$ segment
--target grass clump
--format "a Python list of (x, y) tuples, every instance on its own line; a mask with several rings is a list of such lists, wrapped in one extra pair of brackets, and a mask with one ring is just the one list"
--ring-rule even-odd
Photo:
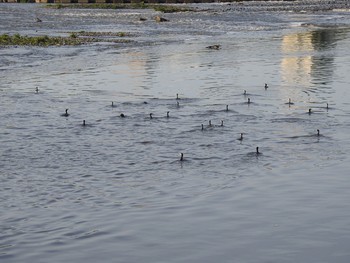
[(0, 37), (0, 45), (5, 46), (39, 46), (43, 47), (52, 46), (77, 45), (86, 44), (86, 43), (95, 42), (96, 40), (92, 38), (85, 38), (71, 37), (73, 36), (67, 37), (60, 37), (38, 36), (23, 36), (19, 34), (10, 35), (6, 34), (2, 34)]
[(4, 34), (0, 35), (0, 46), (37, 46), (41, 47), (56, 46), (74, 46), (97, 42), (122, 43), (126, 43), (133, 42), (129, 39), (119, 39), (131, 35), (130, 33), (122, 32), (89, 32), (81, 31), (79, 32), (70, 32), (68, 37), (34, 36), (23, 36), (19, 34), (10, 35), (8, 34)]
[(77, 38), (78, 37), (76, 33), (75, 32), (71, 32), (70, 34), (70, 38)]

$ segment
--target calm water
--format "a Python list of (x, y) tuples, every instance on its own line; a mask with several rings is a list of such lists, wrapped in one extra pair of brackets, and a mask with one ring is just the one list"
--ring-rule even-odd
[[(196, 5), (207, 12), (166, 14), (170, 22), (157, 24), (151, 18), (158, 13), (148, 10), (49, 10), (37, 5), (0, 4), (0, 33), (17, 33), (32, 35), (65, 35), (72, 31), (106, 31), (131, 33), (131, 43), (123, 44), (102, 43), (77, 47), (0, 47), (0, 155), (1, 186), (0, 199), (0, 262), (7, 262), (307, 262), (350, 262), (350, 194), (349, 159), (350, 139), (350, 74), (350, 13), (339, 2), (333, 11), (312, 12), (304, 6), (288, 7), (288, 3), (280, 4), (279, 8), (269, 3)], [(221, 44), (221, 50), (208, 50), (206, 45)], [(61, 117), (67, 107), (71, 116)], [(42, 23), (35, 23), (36, 15), (42, 19)], [(148, 18), (146, 22), (139, 22), (140, 16)], [(180, 153), (184, 153), (184, 161), (180, 163)], [(257, 146), (262, 154), (254, 154)], [(118, 117), (123, 112), (127, 118)]]

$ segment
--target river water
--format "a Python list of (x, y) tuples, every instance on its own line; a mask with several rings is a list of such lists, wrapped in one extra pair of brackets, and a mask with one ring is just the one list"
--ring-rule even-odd
[[(269, 2), (232, 4), (200, 4), (192, 6), (207, 11), (163, 14), (170, 22), (156, 23), (152, 18), (159, 13), (149, 10), (90, 10), (48, 9), (38, 5), (0, 4), (0, 33), (31, 35), (66, 35), (73, 31), (129, 32), (130, 43), (113, 44), (106, 42), (73, 47), (0, 47), (0, 155), (0, 210), (0, 262), (9, 262), (277, 262), (350, 262), (350, 223), (350, 159), (348, 154), (350, 147), (350, 74), (350, 13), (345, 4), (330, 8), (323, 3), (323, 11), (310, 10), (311, 0), (308, 5)], [(205, 47), (219, 43), (222, 49), (214, 50)], [(68, 109), (69, 117), (60, 116)], [(37, 23), (35, 17), (40, 17), (43, 23)], [(180, 153), (184, 153), (184, 161), (180, 161)], [(262, 154), (256, 155), (256, 146)]]

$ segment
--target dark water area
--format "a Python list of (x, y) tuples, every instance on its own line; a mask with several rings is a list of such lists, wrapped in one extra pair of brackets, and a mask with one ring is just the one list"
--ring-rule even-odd
[[(68, 36), (71, 32), (128, 32), (129, 43), (102, 42), (74, 47), (0, 47), (0, 183), (0, 262), (303, 262), (350, 262), (349, 179), (350, 120), (349, 83), (350, 13), (346, 2), (330, 1), (320, 5), (319, 12), (306, 0), (303, 4), (263, 2), (192, 5), (202, 12), (163, 14), (170, 22), (157, 24), (153, 19), (157, 12), (150, 10), (91, 10), (47, 9), (40, 5), (0, 4), (0, 34)], [(205, 48), (215, 44), (222, 46), (217, 50)], [(70, 116), (63, 116), (67, 108)], [(36, 17), (44, 22), (36, 23)]]

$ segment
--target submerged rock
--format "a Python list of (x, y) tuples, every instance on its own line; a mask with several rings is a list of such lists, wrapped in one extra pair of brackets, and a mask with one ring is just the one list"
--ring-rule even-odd
[(217, 44), (213, 45), (212, 45), (205, 47), (208, 49), (213, 49), (217, 50), (221, 48), (221, 45)]

